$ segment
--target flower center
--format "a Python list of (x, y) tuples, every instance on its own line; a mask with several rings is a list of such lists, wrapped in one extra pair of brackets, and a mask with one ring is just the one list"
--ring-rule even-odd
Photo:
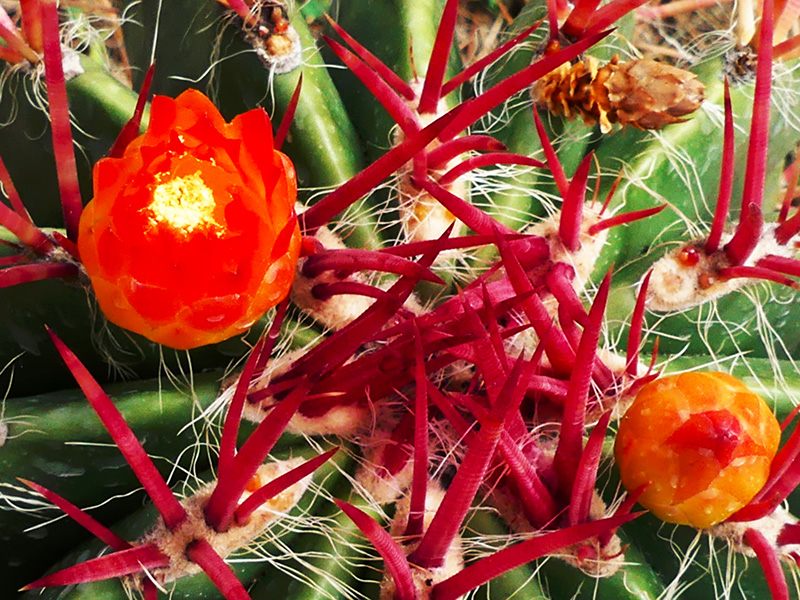
[(149, 217), (152, 225), (165, 224), (186, 235), (198, 230), (212, 230), (219, 236), (222, 232), (222, 227), (216, 221), (214, 217), (214, 211), (216, 204), (212, 189), (207, 186), (200, 175), (200, 170), (193, 174), (183, 177), (176, 177), (157, 185), (153, 191), (152, 200), (148, 208), (150, 213)]

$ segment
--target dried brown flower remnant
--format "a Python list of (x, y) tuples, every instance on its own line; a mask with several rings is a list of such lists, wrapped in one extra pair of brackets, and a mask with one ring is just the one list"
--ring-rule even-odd
[(692, 72), (648, 59), (620, 62), (617, 55), (610, 62), (601, 67), (596, 58), (587, 57), (581, 62), (563, 65), (539, 80), (532, 90), (533, 99), (538, 104), (545, 106), (555, 114), (573, 118), (577, 113), (588, 124), (599, 123), (604, 134), (610, 132), (614, 122), (643, 129), (657, 129), (672, 123), (681, 122), (681, 118), (695, 111), (704, 100), (704, 86)]
[[(302, 61), (302, 48), (299, 36), (290, 22), (286, 3), (279, 0), (244, 0), (244, 5), (251, 10), (246, 20), (236, 11), (242, 21), (240, 25), (245, 41), (253, 46), (259, 59), (276, 74), (281, 74), (291, 71), (299, 66)], [(230, 3), (225, 0), (218, 0), (225, 5), (229, 5), (235, 10), (234, 3)]]

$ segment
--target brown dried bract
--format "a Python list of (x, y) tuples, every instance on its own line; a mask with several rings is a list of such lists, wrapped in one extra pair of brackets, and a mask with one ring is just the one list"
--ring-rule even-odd
[(643, 129), (657, 129), (669, 124), (683, 121), (683, 117), (695, 111), (704, 99), (704, 86), (692, 72), (648, 59), (620, 62), (617, 55), (609, 63), (600, 66), (596, 58), (588, 57), (579, 63), (563, 65), (540, 79), (533, 88), (532, 93), (535, 103), (546, 107), (555, 114), (572, 118), (579, 114), (587, 124), (599, 123), (604, 134), (610, 132), (614, 122)]
[(302, 63), (302, 48), (298, 34), (291, 24), (285, 2), (270, 0), (251, 0), (246, 3), (251, 6), (251, 12), (255, 17), (254, 22), (241, 23), (243, 38), (253, 46), (260, 60), (276, 74), (283, 74), (296, 68)]

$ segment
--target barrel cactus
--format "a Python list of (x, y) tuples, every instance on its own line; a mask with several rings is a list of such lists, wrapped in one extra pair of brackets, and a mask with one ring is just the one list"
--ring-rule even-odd
[(796, 408), (800, 403), (800, 188), (797, 5), (771, 0), (729, 8), (614, 1), (311, 0), (303, 3), (257, 0), (18, 1), (0, 6), (0, 184), (0, 360), (4, 398), (0, 412), (0, 586), (3, 598), (346, 598), (416, 600), (474, 597), (544, 599), (798, 598), (800, 447)]

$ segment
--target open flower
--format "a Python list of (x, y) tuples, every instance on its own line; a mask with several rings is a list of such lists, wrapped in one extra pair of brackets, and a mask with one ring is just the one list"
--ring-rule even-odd
[(148, 131), (129, 144), (122, 157), (99, 160), (94, 169), (94, 198), (86, 207), (80, 221), (79, 252), (102, 310), (111, 322), (173, 348), (184, 349), (222, 341), (247, 329), (266, 311), (282, 300), (289, 292), (300, 247), (300, 234), (294, 209), (297, 177), (288, 158), (273, 148), (271, 124), (263, 109), (250, 110), (227, 124), (211, 101), (197, 90), (188, 90), (175, 99), (155, 96)]

